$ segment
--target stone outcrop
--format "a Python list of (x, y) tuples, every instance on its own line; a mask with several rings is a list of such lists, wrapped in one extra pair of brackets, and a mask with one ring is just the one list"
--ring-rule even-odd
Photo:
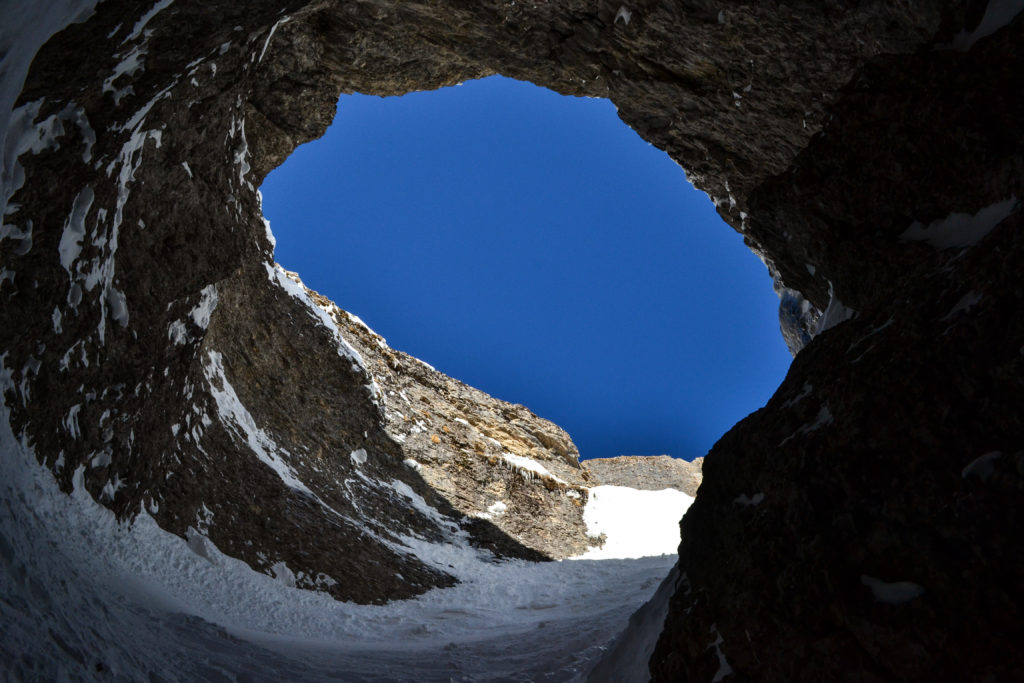
[(702, 472), (703, 458), (696, 458), (691, 462), (665, 455), (658, 456), (621, 456), (609, 458), (597, 458), (584, 461), (581, 466), (590, 474), (592, 485), (611, 485), (628, 487), (640, 490), (660, 490), (666, 488), (674, 488), (695, 497), (702, 480)]
[(566, 431), (536, 416), (525, 407), (500, 401), (449, 377), (417, 359), (388, 347), (385, 341), (357, 317), (342, 310), (321, 295), (310, 291), (311, 298), (331, 314), (345, 340), (361, 354), (385, 401), (383, 428), (390, 438), (401, 445), (404, 466), (416, 472), (430, 488), (433, 500), (439, 497), (465, 518), (463, 524), (480, 543), (502, 554), (510, 551), (487, 540), (496, 535), (494, 527), (532, 551), (519, 554), (532, 559), (561, 559), (583, 553), (589, 545), (582, 514), (592, 482), (580, 465), (578, 452)]
[[(678, 161), (775, 275), (796, 360), (773, 400), (726, 434), (707, 456), (699, 497), (684, 519), (678, 584), (650, 670), (658, 680), (1006, 679), (1020, 677), (1021, 511), (1024, 373), (1022, 259), (1021, 18), (969, 44), (985, 3), (947, 0), (840, 2), (504, 2), (163, 1), (152, 5), (106, 0), (43, 46), (28, 73), (3, 146), (4, 227), (0, 239), (0, 368), (15, 388), (4, 395), (15, 431), (69, 490), (75, 481), (125, 518), (145, 511), (171, 532), (202, 535), (264, 572), (284, 561), (304, 585), (363, 602), (407, 597), (452, 579), (408, 552), (407, 538), (447, 540), (463, 534), (503, 555), (554, 554), (544, 534), (493, 516), (490, 494), (576, 529), (573, 492), (585, 479), (562, 432), (512, 405), (463, 403), (472, 393), (406, 358), (369, 351), (375, 338), (276, 270), (255, 187), (299, 144), (323, 134), (340, 92), (395, 94), (502, 72), (567, 94), (611, 97), (626, 124)], [(461, 467), (501, 487), (461, 496), (442, 482)], [(506, 452), (541, 464), (550, 475), (529, 480), (506, 466)]]

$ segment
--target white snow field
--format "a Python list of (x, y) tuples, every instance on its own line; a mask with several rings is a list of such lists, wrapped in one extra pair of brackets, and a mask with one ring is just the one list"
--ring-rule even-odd
[[(372, 607), (338, 602), (325, 595), (293, 588), (220, 553), (204, 538), (196, 535), (188, 542), (162, 530), (142, 512), (133, 524), (120, 524), (80, 488), (69, 497), (59, 491), (51, 474), (37, 464), (31, 450), (13, 436), (3, 407), (0, 426), (0, 671), (13, 680), (339, 680), (449, 681), (480, 680), (562, 681), (584, 679), (636, 610), (649, 600), (675, 564), (674, 554), (630, 560), (615, 559), (533, 563), (517, 561), (495, 562), (490, 555), (459, 544), (409, 550), (446, 562), (462, 583), (452, 588), (433, 590), (416, 599)], [(646, 662), (661, 626), (670, 590), (663, 589), (639, 632), (631, 633), (629, 670), (598, 676), (598, 680), (646, 680)], [(672, 520), (675, 537), (651, 539), (657, 550), (678, 545), (678, 516)], [(627, 546), (609, 527), (606, 547)], [(627, 518), (646, 507), (635, 505), (621, 513)], [(9, 372), (0, 371), (0, 386), (9, 381)], [(623, 496), (633, 503), (644, 496)]]
[(694, 499), (685, 493), (671, 488), (658, 491), (637, 490), (628, 487), (604, 485), (591, 488), (583, 517), (590, 536), (606, 535), (606, 541), (599, 547), (592, 548), (578, 558), (592, 560), (634, 558), (663, 554), (676, 554), (680, 540), (679, 521)]

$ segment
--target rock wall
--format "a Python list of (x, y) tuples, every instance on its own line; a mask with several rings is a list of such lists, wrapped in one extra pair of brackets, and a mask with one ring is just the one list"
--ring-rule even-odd
[(666, 455), (659, 456), (621, 456), (610, 458), (597, 458), (584, 461), (581, 466), (590, 474), (593, 485), (608, 485), (623, 486), (641, 490), (661, 490), (667, 488), (674, 488), (683, 492), (692, 497), (696, 495), (702, 480), (702, 471), (703, 457), (697, 458), (690, 462)]
[[(792, 679), (1002, 677), (1019, 674), (1020, 546), (1013, 533), (1020, 514), (1022, 369), (1021, 180), (1020, 18), (968, 46), (985, 6), (977, 2), (736, 2), (333, 2), (326, 0), (104, 2), (91, 15), (56, 35), (38, 52), (11, 117), (3, 155), (4, 225), (0, 238), (0, 359), (18, 389), (5, 395), (14, 428), (67, 488), (81, 486), (126, 518), (144, 511), (176, 534), (199, 533), (265, 572), (283, 561), (304, 585), (363, 602), (407, 597), (452, 579), (408, 552), (409, 538), (448, 540), (463, 534), (501, 554), (558, 556), (544, 533), (494, 518), (487, 495), (460, 496), (443, 482), (461, 468), (577, 539), (582, 536), (571, 491), (584, 482), (565, 434), (520, 408), (490, 402), (405, 358), (379, 350), (370, 333), (276, 269), (255, 186), (299, 144), (323, 134), (340, 92), (394, 94), (502, 72), (567, 94), (611, 97), (624, 121), (679, 162), (775, 274), (792, 348), (801, 350), (775, 398), (728, 433), (708, 455), (700, 495), (685, 519), (679, 582), (651, 667), (659, 680), (742, 678)], [(549, 476), (528, 479), (507, 468), (507, 454), (541, 464)], [(428, 515), (419, 500), (430, 500), (444, 515)]]
[(795, 253), (779, 268), (787, 284), (811, 293), (814, 280), (825, 277), (856, 315), (822, 334), (797, 355), (786, 379), (767, 406), (734, 427), (707, 455), (700, 495), (682, 522), (681, 568), (683, 577), (651, 667), (661, 680), (704, 680), (730, 669), (738, 679), (811, 680), (1007, 680), (1021, 677), (1024, 660), (1011, 644), (1020, 631), (1022, 546), (1014, 538), (1021, 516), (1024, 429), (1019, 410), (1024, 392), (1024, 328), (1015, 312), (1021, 305), (1023, 136), (1015, 122), (1024, 112), (1024, 102), (1016, 95), (1024, 21), (1013, 23), (965, 52), (928, 48), (908, 57), (880, 56), (864, 67), (836, 99), (830, 125), (807, 146), (787, 173), (767, 181), (750, 195), (749, 206), (766, 244), (787, 245)]

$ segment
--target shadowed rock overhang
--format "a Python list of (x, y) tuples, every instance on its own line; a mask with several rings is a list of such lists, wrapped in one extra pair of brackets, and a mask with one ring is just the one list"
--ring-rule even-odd
[[(408, 597), (452, 579), (402, 551), (402, 533), (440, 540), (481, 502), (436, 484), (462, 467), (468, 482), (484, 475), (578, 540), (583, 531), (572, 495), (587, 482), (567, 435), (524, 409), (484, 403), (467, 411), (450, 381), (375, 347), (372, 335), (276, 268), (255, 187), (298, 145), (324, 133), (340, 93), (397, 94), (499, 73), (570, 94), (612, 98), (624, 122), (679, 162), (775, 275), (790, 347), (802, 350), (772, 401), (727, 433), (706, 457), (700, 495), (684, 520), (678, 584), (651, 668), (656, 679), (885, 679), (996, 678), (1018, 676), (1023, 553), (1014, 533), (1021, 520), (1024, 371), (1021, 266), (1022, 132), (1020, 17), (971, 43), (984, 2), (888, 2), (340, 2), (287, 0), (138, 2), (103, 0), (92, 16), (56, 35), (37, 55), (17, 104), (5, 150), (0, 349), (16, 390), (5, 395), (14, 427), (68, 490), (76, 476), (91, 494), (126, 518), (144, 509), (175, 534), (200, 533), (260, 570), (285, 560), (307, 585), (362, 602)], [(555, 556), (531, 531), (479, 517), (470, 535), (502, 555)], [(542, 464), (549, 477), (523, 477), (518, 457)], [(419, 496), (447, 516), (434, 519), (415, 504)], [(399, 393), (410, 381), (422, 389), (416, 398)]]

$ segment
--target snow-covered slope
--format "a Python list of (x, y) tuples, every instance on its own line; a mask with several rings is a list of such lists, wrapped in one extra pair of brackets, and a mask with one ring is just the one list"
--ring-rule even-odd
[[(71, 474), (72, 494), (63, 494), (51, 470), (41, 466), (34, 445), (11, 425), (11, 401), (20, 394), (22, 407), (31, 395), (4, 351), (0, 356), (0, 678), (19, 680), (88, 680), (111, 677), (120, 680), (477, 680), (482, 678), (572, 680), (589, 672), (632, 613), (649, 598), (675, 562), (678, 510), (671, 512), (669, 538), (641, 548), (626, 545), (623, 530), (607, 525), (617, 497), (592, 496), (584, 514), (601, 513), (591, 532), (607, 536), (598, 560), (536, 563), (500, 558), (472, 544), (449, 510), (442, 513), (405, 482), (362, 474), (369, 456), (365, 449), (352, 450), (353, 476), (448, 533), (419, 534), (415, 525), (389, 529), (394, 550), (453, 576), (459, 584), (384, 605), (358, 605), (295, 586), (310, 583), (284, 562), (269, 560), (271, 577), (220, 551), (207, 535), (215, 515), (203, 501), (184, 538), (162, 529), (154, 517), (162, 509), (156, 499), (135, 509), (130, 521), (120, 521), (87, 490), (88, 465), (64, 462), (63, 450), (55, 469)], [(459, 410), (474, 419), (430, 426), (458, 446), (461, 432), (485, 442), (475, 458), (485, 464), (493, 444), (510, 450), (492, 465), (499, 470), (514, 468), (502, 522), (525, 516), (515, 506), (522, 491), (549, 486), (570, 511), (589, 497), (579, 482), (571, 486), (560, 476), (578, 479), (574, 448), (566, 435), (531, 415), (446, 383), (468, 396)], [(34, 54), (53, 32), (92, 13), (93, 0), (66, 0), (20, 7), (11, 2), (0, 6), (0, 46), (3, 50), (0, 130), (5, 138), (2, 199), (6, 202), (24, 183), (18, 157), (35, 154), (62, 135), (60, 119), (40, 128), (29, 118), (13, 120), (11, 112)], [(176, 422), (170, 431), (176, 439), (198, 438), (218, 421), (292, 489), (326, 506), (282, 457), (289, 456), (235, 393), (220, 352), (212, 348), (200, 356), (216, 409), (197, 413), (196, 425)], [(196, 332), (211, 329), (211, 315), (231, 308), (231, 288), (205, 285), (199, 303), (167, 329), (172, 349), (188, 345)], [(274, 271), (271, 278), (333, 330), (339, 354), (353, 363), (353, 372), (367, 371), (361, 356), (345, 343), (329, 314), (311, 304), (300, 284)], [(87, 205), (60, 248), (60, 264), (70, 273), (85, 236)], [(143, 35), (147, 22), (172, 3), (160, 0), (137, 20), (125, 41)], [(65, 419), (73, 439), (89, 423), (75, 409)], [(370, 576), (389, 570), (366, 554), (356, 569)], [(32, 250), (31, 235), (11, 225), (3, 234)], [(420, 469), (442, 461), (428, 440)], [(113, 476), (100, 499), (112, 501), (123, 482)], [(138, 69), (139, 49), (129, 55), (117, 69)], [(412, 387), (395, 385), (392, 393), (408, 402)], [(399, 426), (393, 429), (402, 443), (416, 437)], [(371, 350), (378, 355), (390, 350), (371, 339)], [(61, 316), (54, 314), (53, 330), (62, 333)], [(351, 499), (354, 520), (365, 512)], [(553, 447), (557, 457), (536, 461), (548, 457), (541, 446)], [(140, 442), (158, 438), (151, 432), (137, 435)], [(359, 552), (351, 546), (336, 548), (338, 554)], [(435, 398), (431, 413), (445, 413)], [(636, 677), (645, 678), (646, 666), (637, 667)], [(382, 401), (371, 381), (373, 402)], [(131, 94), (118, 90), (116, 102)]]
[[(131, 524), (121, 524), (80, 487), (69, 497), (59, 491), (51, 474), (37, 464), (30, 448), (13, 437), (4, 408), (0, 425), (0, 495), (4, 511), (0, 523), (0, 630), (0, 657), (7, 675), (17, 680), (88, 680), (109, 674), (125, 680), (205, 680), (217, 678), (260, 680), (315, 680), (340, 677), (346, 680), (575, 680), (588, 673), (609, 642), (624, 628), (631, 613), (648, 600), (676, 560), (673, 554), (628, 560), (552, 562), (495, 561), (492, 555), (461, 545), (420, 545), (423, 559), (447, 562), (461, 583), (454, 588), (436, 589), (416, 599), (376, 607), (337, 602), (326, 595), (294, 588), (294, 576), (283, 566), (275, 579), (253, 571), (244, 563), (221, 554), (206, 538), (195, 534), (187, 541), (160, 529), (145, 511)], [(598, 517), (606, 520), (620, 502), (634, 507), (651, 494), (618, 487), (600, 487)], [(608, 538), (601, 555), (611, 558), (613, 548), (629, 548), (617, 527), (601, 526)], [(679, 532), (666, 548), (653, 548), (673, 552)], [(646, 675), (645, 665), (634, 672), (641, 681)], [(648, 629), (652, 640), (659, 629)]]

